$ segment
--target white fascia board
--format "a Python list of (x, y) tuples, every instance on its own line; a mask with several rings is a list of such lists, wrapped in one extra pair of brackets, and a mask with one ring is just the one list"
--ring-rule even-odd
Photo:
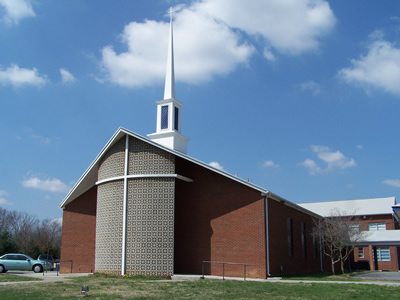
[(119, 138), (125, 135), (121, 127), (114, 133), (114, 134), (87, 169), (76, 183), (69, 192), (60, 204), (59, 207), (64, 208), (67, 204), (71, 202), (84, 193), (94, 186), (97, 180), (98, 174), (97, 175), (98, 167), (98, 163), (101, 158), (107, 150), (119, 140)]

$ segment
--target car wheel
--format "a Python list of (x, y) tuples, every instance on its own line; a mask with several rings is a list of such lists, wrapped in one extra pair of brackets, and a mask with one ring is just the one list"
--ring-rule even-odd
[(0, 265), (0, 273), (5, 273), (7, 271), (3, 265)]
[(34, 265), (32, 270), (36, 273), (42, 272), (43, 271), (43, 267), (40, 265)]

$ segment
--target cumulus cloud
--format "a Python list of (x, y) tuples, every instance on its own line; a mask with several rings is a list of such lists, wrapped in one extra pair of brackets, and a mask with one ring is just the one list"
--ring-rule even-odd
[(63, 68), (60, 68), (60, 72), (61, 78), (63, 83), (71, 83), (75, 81), (75, 77), (67, 70)]
[(55, 178), (51, 179), (47, 179), (43, 180), (36, 177), (34, 177), (23, 181), (22, 184), (24, 187), (48, 191), (53, 192), (67, 193), (71, 188), (58, 179)]
[(263, 166), (267, 168), (274, 167), (276, 168), (280, 166), (276, 164), (271, 160), (268, 160), (264, 162), (263, 165)]
[(385, 180), (381, 183), (398, 188), (400, 188), (400, 180), (398, 179), (388, 179), (386, 180)]
[(333, 171), (339, 169), (344, 169), (357, 166), (357, 165), (354, 159), (346, 157), (342, 152), (338, 151), (332, 151), (329, 147), (317, 145), (311, 145), (312, 152), (316, 153), (318, 158), (324, 165), (323, 167), (319, 166), (315, 161), (316, 160), (308, 159), (298, 164), (298, 165), (306, 167), (312, 175), (319, 173)]
[(39, 75), (37, 69), (33, 68), (33, 69), (20, 68), (20, 67), (16, 65), (12, 65), (4, 70), (0, 69), (0, 84), (5, 85), (10, 85), (16, 87), (18, 87), (26, 85), (41, 86), (46, 84), (46, 77)]
[(32, 2), (29, 0), (0, 0), (0, 6), (2, 6), (5, 12), (5, 17), (4, 15), (3, 20), (9, 25), (13, 24), (18, 24), (21, 19), (28, 17), (34, 17), (35, 13), (30, 2)]
[[(327, 2), (323, 0), (290, 0), (284, 1), (278, 0), (266, 1), (250, 0), (246, 1), (230, 0), (194, 1), (190, 5), (182, 6), (175, 10), (174, 19), (174, 43), (176, 80), (187, 83), (196, 84), (209, 81), (216, 76), (223, 76), (232, 72), (240, 65), (246, 65), (258, 46), (265, 58), (270, 61), (276, 61), (276, 52), (287, 54), (296, 54), (317, 50), (319, 46), (319, 39), (333, 28), (335, 23), (335, 17)], [(142, 23), (132, 22), (126, 25), (121, 36), (122, 43), (126, 46), (126, 50), (119, 53), (110, 45), (103, 48), (102, 53), (101, 65), (104, 72), (104, 77), (101, 81), (108, 81), (122, 86), (133, 87), (150, 85), (163, 82), (165, 76), (169, 23), (146, 20)]]
[(336, 18), (327, 1), (321, 0), (272, 0), (268, 1), (250, 0), (245, 1), (239, 0), (204, 0), (194, 5), (195, 9), (213, 16), (215, 19), (220, 20), (232, 28), (236, 28), (245, 31), (247, 34), (264, 38), (267, 45), (281, 52), (292, 54), (297, 54), (318, 49), (319, 43), (319, 38), (327, 34), (334, 26), (336, 22)]
[(383, 40), (382, 33), (375, 33), (371, 35), (372, 39), (368, 45), (368, 54), (362, 55), (357, 59), (351, 59), (351, 67), (340, 70), (338, 74), (339, 77), (349, 84), (354, 84), (366, 87), (371, 86), (396, 95), (400, 95), (400, 48), (393, 43)]
[(215, 161), (211, 162), (210, 161), (209, 165), (215, 168), (223, 171), (224, 169), (222, 165), (221, 165), (217, 162), (213, 162)]
[(0, 205), (8, 205), (12, 204), (12, 203), (8, 201), (5, 197), (7, 194), (4, 190), (0, 190)]

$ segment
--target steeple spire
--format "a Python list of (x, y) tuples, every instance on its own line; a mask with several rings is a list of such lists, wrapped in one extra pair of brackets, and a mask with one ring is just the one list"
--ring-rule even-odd
[(170, 17), (170, 27), (169, 46), (168, 50), (167, 67), (165, 83), (164, 95), (164, 99), (175, 99), (175, 87), (174, 66), (174, 61), (173, 40), (173, 11), (172, 6), (169, 11)]
[(148, 136), (151, 140), (171, 149), (182, 152), (182, 153), (186, 154), (187, 148), (187, 143), (189, 139), (181, 135), (181, 112), (183, 104), (175, 99), (175, 89), (174, 66), (173, 37), (173, 17), (172, 15), (173, 11), (171, 7), (169, 11), (170, 15), (170, 30), (166, 77), (165, 82), (164, 99), (156, 102), (157, 104), (157, 116), (156, 133), (150, 134)]

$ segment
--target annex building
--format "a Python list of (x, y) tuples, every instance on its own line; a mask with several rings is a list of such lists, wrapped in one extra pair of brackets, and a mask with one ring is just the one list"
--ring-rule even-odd
[(400, 205), (396, 204), (396, 197), (387, 197), (385, 198), (376, 198), (323, 202), (319, 202), (299, 204), (300, 206), (313, 212), (323, 217), (331, 217), (333, 212), (339, 211), (342, 216), (351, 216), (353, 229), (362, 232), (361, 239), (355, 242), (354, 254), (352, 258), (353, 268), (375, 270), (400, 271), (399, 259), (400, 241), (400, 229), (399, 225), (400, 217)]

